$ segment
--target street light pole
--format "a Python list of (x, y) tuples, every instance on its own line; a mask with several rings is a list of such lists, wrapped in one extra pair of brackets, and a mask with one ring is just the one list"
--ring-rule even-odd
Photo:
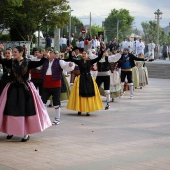
[(38, 26), (38, 48), (40, 45), (40, 31), (41, 23), (39, 23)]
[(74, 10), (70, 10), (69, 21), (69, 41), (71, 44), (71, 12)]
[(162, 19), (162, 14), (163, 14), (159, 9), (154, 13), (155, 15), (155, 19), (157, 19), (157, 44), (159, 47), (159, 31), (160, 19)]
[(118, 35), (119, 33), (119, 25), (120, 21), (121, 20), (117, 19), (117, 42), (119, 37)]

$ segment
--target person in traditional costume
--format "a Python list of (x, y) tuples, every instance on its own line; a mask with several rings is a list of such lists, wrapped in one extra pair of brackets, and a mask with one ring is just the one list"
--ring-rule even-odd
[[(93, 64), (90, 70), (91, 75), (93, 76), (96, 81), (97, 73), (98, 75), (97, 63), (96, 63), (94, 64)], [(89, 52), (89, 57), (90, 59), (94, 59), (98, 57), (98, 55), (96, 55), (96, 50), (94, 49), (90, 49), (88, 50)]]
[(13, 49), (13, 55), (14, 59), (8, 60), (0, 59), (0, 63), (9, 68), (11, 68), (11, 76), (12, 80), (5, 87), (0, 97), (0, 132), (6, 133), (8, 134), (7, 139), (11, 139), (15, 135), (23, 135), (21, 142), (25, 142), (29, 140), (29, 134), (41, 132), (52, 125), (46, 109), (34, 85), (28, 80), (29, 76), (29, 71), (34, 68), (41, 66), (45, 60), (44, 56), (40, 61), (30, 61), (22, 56), (25, 56), (23, 47), (18, 46)]
[(121, 54), (120, 53), (114, 54), (116, 55), (107, 56), (106, 53), (107, 55), (106, 50), (103, 54), (102, 58), (97, 62), (98, 70), (98, 74), (96, 80), (96, 82), (98, 86), (99, 89), (102, 83), (104, 83), (104, 90), (106, 98), (107, 103), (105, 107), (105, 110), (108, 110), (110, 107), (110, 63), (112, 62), (116, 62), (121, 58)]
[(70, 53), (69, 57), (72, 62), (76, 62), (74, 63), (77, 64), (80, 70), (80, 76), (76, 79), (71, 91), (70, 97), (67, 105), (67, 109), (72, 110), (78, 111), (78, 115), (81, 115), (82, 112), (86, 113), (88, 117), (89, 115), (90, 117), (90, 112), (94, 112), (103, 108), (103, 104), (100, 95), (99, 90), (94, 78), (90, 73), (90, 69), (93, 64), (100, 60), (103, 54), (103, 51), (101, 51), (100, 55), (96, 58), (92, 60), (89, 60), (88, 57), (87, 52), (84, 51), (82, 55), (82, 59), (78, 60), (74, 59), (74, 57), (75, 53), (73, 51), (73, 54), (70, 47)]
[[(110, 65), (110, 95), (112, 99), (112, 102), (114, 102), (114, 99), (118, 97), (120, 97), (121, 93), (121, 84), (119, 71), (118, 67), (118, 63), (111, 62)], [(101, 95), (106, 97), (105, 95), (103, 83), (100, 88), (99, 87), (100, 93)], [(109, 55), (110, 56), (117, 53), (117, 51), (114, 51), (114, 53), (110, 52)]]
[[(72, 87), (75, 80), (80, 74), (80, 71), (78, 65), (76, 65), (74, 69), (71, 73), (70, 82), (70, 87)], [(79, 48), (78, 47), (74, 47), (73, 51), (75, 52), (74, 59), (78, 60), (80, 57)]]
[(119, 61), (118, 60), (119, 66), (121, 69), (121, 81), (122, 89), (122, 93), (123, 95), (124, 88), (124, 84), (126, 77), (127, 77), (130, 90), (130, 99), (134, 98), (133, 97), (133, 87), (134, 89), (133, 85), (132, 74), (132, 69), (135, 65), (135, 62), (133, 61), (146, 61), (147, 59), (142, 58), (138, 58), (133, 55), (134, 54), (129, 53), (129, 49), (127, 48), (125, 48), (121, 57)]
[(67, 71), (71, 71), (74, 70), (75, 64), (70, 62), (64, 62), (66, 61), (59, 59), (61, 58), (56, 58), (56, 56), (55, 51), (51, 49), (50, 51), (49, 58), (45, 60), (45, 61), (42, 68), (42, 77), (44, 81), (43, 87), (42, 98), (44, 104), (46, 105), (48, 100), (49, 100), (49, 97), (52, 96), (53, 106), (55, 108), (56, 114), (55, 119), (52, 124), (55, 125), (61, 124), (60, 123), (60, 99), (62, 83), (62, 75), (63, 69)]
[(139, 88), (139, 72), (137, 67), (136, 64), (135, 65), (132, 69), (132, 75), (133, 85), (135, 89)]
[[(143, 86), (144, 87), (146, 85), (148, 85), (148, 79), (146, 70), (147, 68), (146, 69), (143, 67), (145, 64), (145, 62), (143, 61), (136, 61), (136, 65), (138, 69), (139, 75), (139, 85), (141, 90)], [(144, 58), (144, 57), (142, 53), (141, 52), (138, 56), (138, 58)], [(152, 53), (151, 55), (148, 57), (152, 57)]]
[[(40, 96), (42, 96), (43, 82), (43, 80), (41, 74), (42, 66), (39, 67), (31, 69), (30, 74), (31, 72), (31, 82), (33, 82), (33, 83), (36, 88), (37, 89), (38, 89)], [(41, 59), (41, 54), (40, 54), (38, 49), (37, 48), (33, 48), (33, 50), (32, 54), (33, 54), (30, 59), (32, 61), (40, 61)]]
[(110, 63), (110, 72), (111, 70), (110, 77), (110, 90), (112, 101), (114, 101), (114, 98), (120, 97), (121, 93), (121, 85), (119, 72), (118, 67), (118, 63)]
[[(7, 84), (8, 83), (12, 80), (11, 77), (11, 68), (6, 67), (8, 66), (3, 65), (2, 68), (3, 66), (3, 74), (1, 78), (1, 82), (0, 93), (1, 94), (4, 88)], [(5, 60), (11, 60), (12, 58), (12, 51), (10, 49), (6, 49), (5, 54)]]

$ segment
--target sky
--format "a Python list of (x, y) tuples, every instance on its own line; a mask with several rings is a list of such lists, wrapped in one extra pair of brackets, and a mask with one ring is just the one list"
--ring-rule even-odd
[(142, 22), (144, 21), (155, 20), (155, 17), (154, 12), (158, 9), (160, 9), (163, 13), (162, 18), (160, 21), (160, 26), (164, 28), (165, 27), (169, 25), (170, 19), (170, 0), (69, 0), (69, 4), (72, 10), (72, 15), (75, 16), (80, 19), (83, 23), (85, 25), (90, 23), (89, 19), (90, 11), (92, 15), (92, 25), (95, 24), (102, 26), (102, 21), (104, 21), (106, 17), (107, 18), (112, 9), (116, 8), (118, 10), (122, 8), (129, 10), (131, 16), (134, 16), (135, 18), (133, 25), (133, 27), (142, 30), (141, 23)]

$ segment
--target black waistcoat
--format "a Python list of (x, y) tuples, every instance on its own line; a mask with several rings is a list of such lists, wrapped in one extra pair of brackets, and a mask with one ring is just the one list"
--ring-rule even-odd
[(110, 69), (110, 63), (108, 61), (108, 56), (105, 57), (105, 62), (98, 62), (97, 64), (98, 68), (98, 72), (103, 72), (111, 70)]

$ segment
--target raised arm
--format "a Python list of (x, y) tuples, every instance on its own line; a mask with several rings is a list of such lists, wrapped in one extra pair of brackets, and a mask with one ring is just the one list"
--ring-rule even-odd
[(12, 58), (11, 60), (1, 59), (0, 60), (0, 64), (1, 64), (9, 68), (13, 67), (12, 66)]
[(43, 66), (43, 64), (46, 59), (46, 58), (43, 57), (40, 61), (29, 61), (28, 65), (28, 69), (37, 68), (35, 67), (40, 67), (42, 64)]
[(147, 59), (145, 58), (140, 58), (133, 56), (133, 60), (140, 61), (147, 61)]
[(71, 71), (73, 71), (75, 67), (75, 64), (70, 62), (65, 62), (64, 60), (60, 60), (59, 62), (62, 69), (68, 72)]
[(69, 58), (66, 60), (63, 61), (69, 61), (73, 62), (78, 65), (79, 65), (79, 60), (73, 59), (73, 56), (72, 51), (69, 51)]
[(97, 58), (91, 60), (91, 64), (93, 64), (101, 60), (101, 59), (103, 55), (104, 51), (103, 50), (101, 51), (100, 52)]
[(91, 49), (89, 49), (89, 58), (92, 60), (98, 57), (96, 56), (98, 55), (93, 54)]
[(108, 61), (109, 63), (113, 62), (117, 62), (121, 57), (121, 53), (117, 53), (117, 54), (109, 56), (108, 57)]

